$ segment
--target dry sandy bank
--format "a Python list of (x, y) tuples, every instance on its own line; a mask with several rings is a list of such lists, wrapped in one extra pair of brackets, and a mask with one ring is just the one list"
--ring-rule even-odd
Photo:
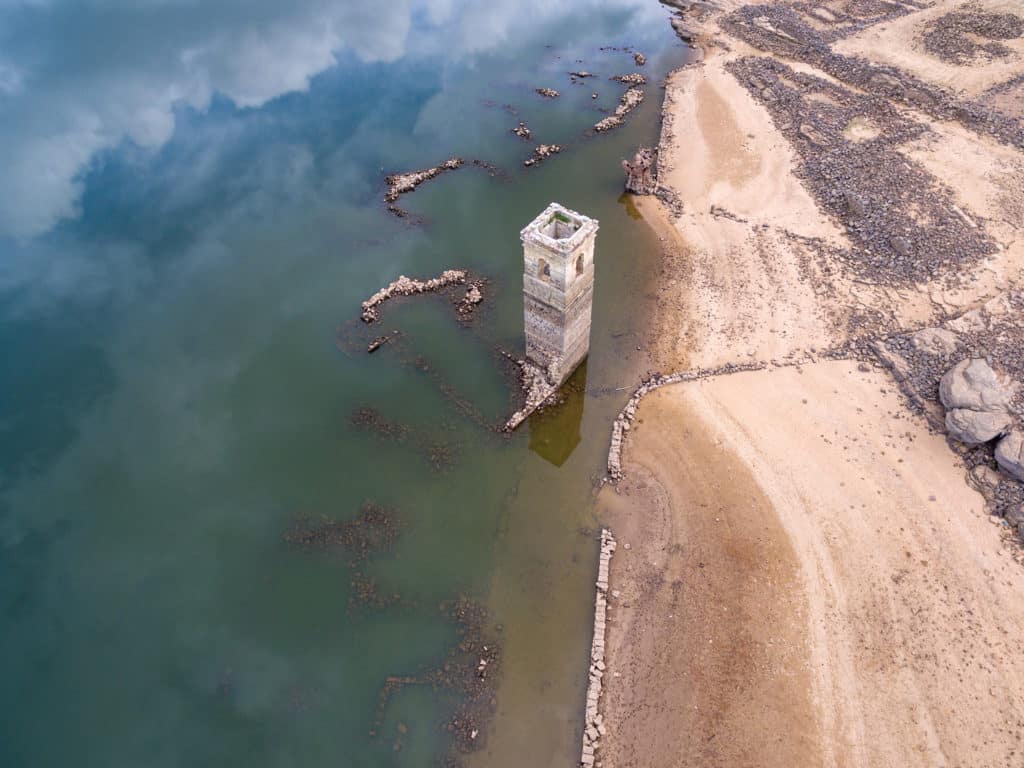
[[(849, 361), (824, 361), (823, 353), (938, 324), (1024, 285), (1024, 151), (1011, 143), (911, 103), (891, 99), (877, 114), (850, 121), (842, 135), (851, 142), (870, 142), (904, 120), (924, 127), (914, 137), (891, 141), (891, 164), (911, 166), (951, 216), (962, 216), (994, 242), (991, 252), (929, 274), (872, 272), (851, 264), (850, 254), (861, 248), (840, 215), (825, 208), (796, 141), (821, 140), (821, 122), (781, 129), (770, 99), (736, 78), (736, 61), (768, 58), (785, 66), (780, 82), (791, 89), (801, 75), (817, 78), (804, 103), (829, 120), (851, 104), (877, 104), (877, 96), (800, 60), (752, 46), (719, 23), (742, 3), (724, 0), (699, 29), (708, 47), (701, 65), (676, 72), (667, 83), (658, 178), (683, 204), (676, 212), (650, 197), (636, 203), (666, 246), (652, 340), (663, 372), (759, 361), (770, 368), (662, 388), (643, 400), (623, 453), (624, 482), (602, 491), (599, 504), (621, 543), (612, 570), (613, 603), (604, 712), (610, 728), (598, 758), (604, 768), (624, 766), (1024, 766), (1024, 576), (1017, 551), (986, 514), (983, 499), (965, 483), (965, 469), (942, 435), (931, 434), (884, 371)], [(938, 0), (927, 8), (836, 0), (813, 7), (784, 1), (810, 28), (829, 34), (830, 50), (874, 66), (895, 66), (926, 83), (955, 89), (963, 98), (988, 100), (1008, 115), (1007, 98), (1024, 90), (1024, 39), (1008, 42), (1009, 56), (965, 67), (937, 60), (921, 43), (930, 23), (969, 4), (959, 0)], [(851, 23), (855, 14), (886, 6), (899, 14)], [(992, 13), (1015, 10), (1005, 0), (979, 0)], [(876, 121), (889, 108), (889, 124)]]
[(942, 437), (929, 433), (922, 421), (909, 415), (884, 373), (858, 371), (856, 363), (837, 361), (728, 376), (665, 388), (647, 398), (628, 448), (630, 472), (618, 493), (602, 494), (603, 510), (621, 542), (612, 566), (613, 602), (605, 712), (612, 729), (602, 747), (604, 766), (1010, 766), (1024, 761), (1024, 669), (1020, 642), (1024, 634), (1024, 577)]

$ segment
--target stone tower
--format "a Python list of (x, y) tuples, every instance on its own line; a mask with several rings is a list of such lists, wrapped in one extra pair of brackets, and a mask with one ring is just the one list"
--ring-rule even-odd
[(526, 358), (545, 372), (551, 384), (558, 386), (567, 379), (587, 355), (589, 350), (594, 274), (594, 248), (598, 222), (553, 202), (520, 233), (524, 248), (524, 318), (526, 341)]

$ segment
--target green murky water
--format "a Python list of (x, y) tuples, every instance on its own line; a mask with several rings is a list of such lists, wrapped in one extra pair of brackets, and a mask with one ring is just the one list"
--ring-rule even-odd
[[(381, 699), (388, 677), (429, 680), (461, 640), (459, 625), (442, 606), (464, 595), (488, 609), (486, 635), (500, 644), (492, 717), (467, 761), (482, 765), (571, 765), (577, 760), (596, 549), (591, 489), (602, 471), (611, 421), (645, 363), (639, 327), (658, 249), (621, 197), (620, 158), (656, 140), (661, 78), (684, 57), (657, 2), (623, 0), (611, 4), (413, 3), (378, 13), (332, 3), (275, 4), (11, 5), (0, 12), (0, 163), (7, 168), (0, 222), (0, 616), (0, 765), (429, 766), (451, 752), (447, 724), (465, 702), (460, 690), (409, 682)], [(571, 382), (565, 404), (532, 418), (510, 440), (486, 428), (508, 415), (511, 383), (496, 350), (522, 350), (520, 228), (554, 199), (600, 220), (591, 356)], [(425, 277), (462, 266), (489, 280), (484, 305), (472, 326), (461, 326), (444, 295), (394, 302), (373, 330), (358, 322), (359, 302), (401, 273)], [(351, 523), (366, 504), (393, 511), (393, 523), (363, 554), (341, 545), (288, 546), (298, 521)], [(468, 164), (401, 199), (421, 224), (392, 217), (381, 204), (384, 172), (429, 166), (453, 154), (494, 163), (499, 176)], [(648, 99), (623, 128), (603, 137), (584, 133), (624, 90), (606, 77), (636, 70), (626, 44), (647, 53)], [(521, 168), (530, 146), (508, 132), (523, 119), (539, 141), (563, 144), (564, 153), (536, 169)], [(370, 337), (397, 328), (402, 337), (371, 356), (361, 350)], [(581, 67), (599, 75), (574, 86), (565, 73)], [(563, 97), (545, 101), (532, 90), (556, 87)], [(375, 430), (359, 420), (372, 408)]]

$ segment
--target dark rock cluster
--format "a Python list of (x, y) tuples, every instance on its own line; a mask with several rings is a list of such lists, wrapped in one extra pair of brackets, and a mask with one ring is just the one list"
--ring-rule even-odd
[[(929, 24), (923, 35), (924, 46), (927, 51), (940, 58), (953, 61), (958, 64), (970, 64), (982, 60), (1008, 57), (1012, 50), (999, 41), (1015, 39), (1024, 36), (1024, 19), (1011, 13), (990, 13), (975, 5), (969, 5), (940, 17)], [(988, 41), (979, 43), (979, 39)]]
[(759, 49), (814, 66), (846, 84), (868, 93), (884, 97), (920, 110), (938, 120), (955, 121), (976, 132), (989, 135), (1009, 145), (1024, 149), (1024, 124), (977, 101), (962, 100), (951, 92), (925, 82), (893, 67), (875, 65), (860, 57), (839, 55), (831, 51), (827, 37), (811, 27), (791, 8), (784, 5), (747, 5), (724, 17), (721, 24), (731, 34)]
[(797, 72), (772, 57), (748, 57), (729, 64), (729, 71), (768, 109), (777, 127), (789, 140), (800, 158), (797, 174), (822, 208), (845, 228), (855, 247), (844, 259), (857, 274), (881, 282), (926, 282), (940, 275), (945, 267), (962, 267), (995, 251), (996, 247), (977, 223), (956, 206), (952, 191), (942, 185), (932, 174), (897, 151), (896, 146), (922, 135), (927, 127), (900, 114), (886, 99), (862, 94), (816, 77)]
[(492, 627), (486, 609), (479, 603), (463, 595), (456, 600), (442, 603), (439, 610), (457, 627), (458, 641), (449, 652), (441, 665), (418, 674), (406, 676), (390, 676), (385, 680), (378, 697), (377, 717), (370, 733), (371, 738), (380, 736), (388, 704), (392, 696), (408, 685), (430, 686), (435, 692), (456, 693), (461, 703), (444, 727), (452, 739), (453, 749), (443, 765), (454, 767), (460, 765), (460, 757), (480, 748), (484, 741), (483, 731), (486, 723), (493, 715), (496, 709), (494, 692), (501, 655), (495, 635), (501, 627)]
[(357, 429), (374, 434), (381, 439), (400, 444), (409, 444), (415, 446), (426, 458), (435, 471), (449, 470), (456, 462), (459, 452), (459, 446), (451, 441), (443, 439), (436, 432), (415, 430), (408, 425), (389, 420), (377, 410), (367, 405), (353, 411), (350, 417), (350, 423)]
[(398, 537), (399, 521), (394, 509), (368, 502), (362, 506), (359, 513), (354, 519), (338, 521), (325, 517), (318, 519), (299, 517), (282, 535), (282, 539), (288, 546), (308, 550), (323, 550), (340, 549), (351, 555), (355, 561), (364, 561), (373, 553), (391, 551)]

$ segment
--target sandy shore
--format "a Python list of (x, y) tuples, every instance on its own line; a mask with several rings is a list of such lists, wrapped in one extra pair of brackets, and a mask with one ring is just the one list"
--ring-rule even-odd
[[(702, 19), (687, 19), (706, 49), (702, 64), (676, 72), (667, 84), (659, 179), (683, 204), (679, 214), (654, 198), (638, 198), (638, 207), (666, 245), (658, 312), (652, 332), (663, 372), (760, 362), (768, 368), (664, 387), (644, 398), (623, 450), (624, 481), (601, 492), (600, 510), (621, 544), (613, 567), (604, 712), (609, 727), (598, 758), (604, 766), (1004, 766), (1024, 764), (1024, 571), (1016, 542), (982, 495), (968, 485), (966, 456), (910, 408), (908, 375), (898, 384), (866, 350), (930, 325), (957, 328), (966, 312), (1020, 295), (1024, 272), (1024, 154), (1008, 121), (1024, 87), (1024, 38), (1005, 40), (1005, 53), (963, 64), (939, 56), (928, 34), (968, 4), (950, 0), (870, 18), (856, 15), (869, 5), (834, 0), (813, 14), (798, 8), (797, 21), (823, 40), (817, 60), (782, 50), (795, 38), (787, 17), (728, 16), (742, 4), (728, 1)], [(959, 230), (941, 264), (877, 253), (890, 243), (853, 226), (812, 172), (805, 139), (831, 149), (822, 129), (835, 114), (849, 121), (841, 133), (850, 144), (884, 138), (879, 150), (899, 168), (878, 167), (878, 189), (889, 190), (911, 242), (922, 242), (952, 221)], [(776, 90), (792, 87), (823, 108), (824, 119), (794, 128), (762, 82), (738, 73), (764, 70), (764, 59), (783, 65)], [(881, 65), (907, 73), (918, 102), (869, 93)], [(937, 93), (1002, 109), (984, 128), (934, 100)], [(1016, 3), (985, 0), (986, 13), (1023, 12)], [(913, 174), (927, 194), (901, 189), (899, 173)], [(1009, 332), (1024, 344), (1024, 316)], [(860, 104), (872, 110), (849, 120)], [(848, 189), (864, 189), (854, 175)]]

